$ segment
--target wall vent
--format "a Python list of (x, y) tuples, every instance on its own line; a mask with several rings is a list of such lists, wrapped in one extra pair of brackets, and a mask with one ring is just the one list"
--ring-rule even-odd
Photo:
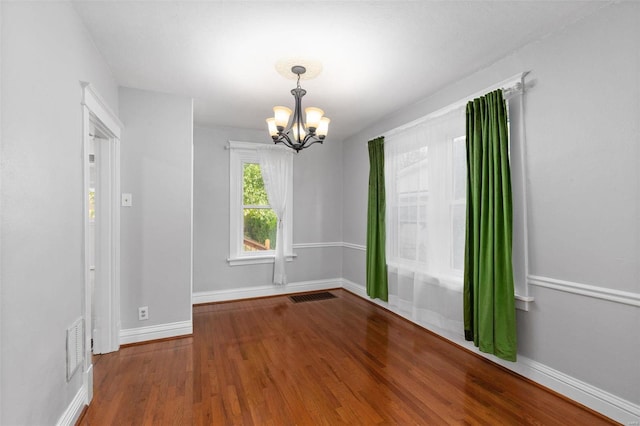
[(67, 350), (67, 381), (69, 381), (81, 365), (84, 358), (83, 344), (84, 338), (84, 323), (83, 318), (78, 318), (67, 330), (66, 346)]

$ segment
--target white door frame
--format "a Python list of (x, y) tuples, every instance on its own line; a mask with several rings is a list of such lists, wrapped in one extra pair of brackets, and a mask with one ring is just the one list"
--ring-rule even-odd
[(105, 270), (104, 275), (109, 281), (107, 287), (103, 288), (97, 301), (96, 311), (103, 313), (104, 318), (100, 327), (100, 354), (119, 350), (120, 313), (120, 140), (122, 125), (117, 117), (89, 83), (81, 82), (83, 93), (82, 107), (83, 115), (83, 186), (84, 256), (84, 323), (84, 347), (83, 384), (87, 392), (87, 404), (91, 401), (93, 394), (93, 374), (91, 341), (93, 328), (92, 319), (92, 296), (91, 292), (89, 251), (90, 247), (89, 228), (89, 152), (92, 125), (108, 136), (108, 147), (99, 150), (108, 156), (107, 162), (109, 170), (103, 175), (108, 177), (108, 193), (102, 198), (110, 202), (104, 207), (107, 220), (99, 240), (100, 247), (96, 247), (96, 260), (100, 257)]

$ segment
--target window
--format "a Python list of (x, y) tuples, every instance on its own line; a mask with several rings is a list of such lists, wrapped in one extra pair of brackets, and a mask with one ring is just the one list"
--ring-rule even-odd
[(385, 169), (387, 198), (387, 255), (390, 266), (427, 275), (442, 281), (454, 282), (461, 287), (464, 259), (466, 209), (466, 154), (464, 108), (399, 131), (385, 138)]
[[(397, 275), (390, 283), (390, 293), (405, 303), (409, 298), (407, 294), (420, 293), (419, 285), (427, 283), (457, 291), (462, 290), (466, 218), (466, 138), (465, 99), (394, 130), (385, 136), (386, 218), (387, 222), (386, 245), (387, 262), (390, 268), (390, 276)], [(518, 101), (507, 102), (513, 207), (513, 261), (516, 308), (527, 311), (533, 299), (528, 292), (528, 250), (525, 140), (522, 93), (517, 85), (522, 83), (523, 73), (482, 91), (486, 93), (501, 87), (508, 87), (506, 98), (517, 96)], [(413, 290), (402, 289), (407, 277), (413, 277)]]
[(243, 163), (242, 195), (243, 201), (243, 241), (242, 248), (243, 252), (266, 251), (270, 251), (275, 250), (276, 244), (277, 217), (274, 211), (270, 208), (261, 172), (260, 165), (256, 163)]
[[(275, 256), (275, 248), (280, 242), (276, 241), (277, 219), (275, 212), (271, 209), (265, 188), (257, 153), (257, 148), (260, 144), (230, 141), (230, 254), (228, 261), (231, 266), (235, 265), (257, 263), (272, 263)], [(291, 253), (291, 220), (286, 220), (287, 227), (284, 231), (284, 248), (289, 258), (293, 257)], [(292, 202), (290, 193), (286, 214), (287, 218), (292, 217), (291, 206)]]

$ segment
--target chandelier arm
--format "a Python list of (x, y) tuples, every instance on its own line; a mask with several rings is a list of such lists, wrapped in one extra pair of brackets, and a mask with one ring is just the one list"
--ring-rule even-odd
[(296, 151), (296, 153), (298, 152), (306, 146), (302, 145), (298, 145), (291, 143), (290, 139), (288, 137), (284, 138), (284, 137), (273, 141), (275, 145), (276, 144), (281, 143), (283, 144), (289, 148), (290, 148)]
[(315, 139), (314, 139), (309, 143), (305, 144), (304, 148), (307, 148), (312, 145), (316, 143), (318, 143), (323, 144), (323, 140)]
[(313, 140), (311, 139), (315, 140), (316, 139), (314, 135), (312, 134), (306, 134), (304, 139), (302, 143), (304, 144), (302, 145), (306, 145), (308, 141)]
[(289, 136), (288, 134), (283, 132), (277, 140), (275, 140), (275, 143), (282, 143), (289, 147), (292, 147), (293, 145), (292, 141)]

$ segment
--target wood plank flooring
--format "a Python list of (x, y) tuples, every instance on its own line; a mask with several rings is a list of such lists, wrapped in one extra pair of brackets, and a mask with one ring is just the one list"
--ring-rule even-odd
[(195, 306), (193, 337), (122, 348), (119, 352), (95, 357), (94, 400), (78, 423), (82, 425), (360, 425), (388, 424), (409, 425), (470, 424), (491, 425), (585, 425), (614, 424), (606, 419), (541, 388), (394, 315), (343, 290), (331, 290), (338, 298), (294, 304), (287, 296)]

